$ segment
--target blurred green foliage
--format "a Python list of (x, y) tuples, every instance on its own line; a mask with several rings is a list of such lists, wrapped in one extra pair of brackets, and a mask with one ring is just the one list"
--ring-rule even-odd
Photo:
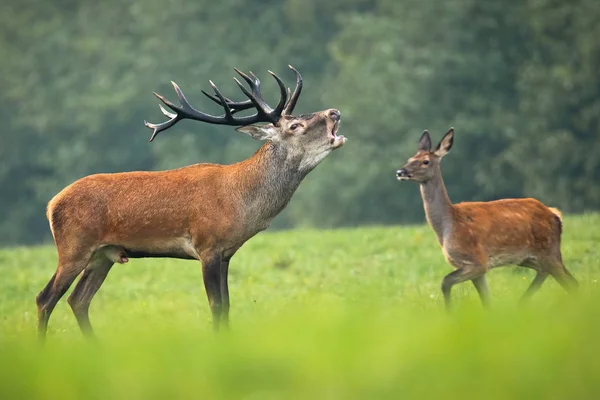
[(503, 2), (411, 0), (299, 0), (263, 1), (153, 0), (61, 1), (5, 0), (0, 7), (0, 117), (4, 125), (0, 133), (0, 245), (37, 242), (50, 238), (44, 211), (46, 202), (64, 186), (90, 173), (173, 168), (197, 162), (231, 163), (247, 157), (260, 145), (228, 128), (183, 121), (151, 144), (142, 120), (161, 121), (153, 90), (174, 97), (168, 81), (175, 80), (197, 107), (218, 112), (200, 93), (210, 78), (235, 99), (241, 97), (231, 78), (233, 65), (262, 76), (268, 100), (275, 98), (276, 88), (265, 72), (270, 68), (292, 83), (287, 63), (298, 67), (306, 81), (297, 112), (310, 112), (334, 106), (343, 113), (342, 132), (351, 140), (308, 177), (282, 216), (275, 220), (275, 227), (308, 226), (322, 227), (375, 223), (415, 222), (423, 218), (418, 190), (398, 186), (393, 173), (415, 150), (419, 135), (426, 127), (439, 136), (452, 125), (457, 131), (453, 154), (445, 160), (444, 171), (452, 200), (484, 200), (510, 196), (534, 196), (569, 213), (600, 208), (600, 86), (598, 75), (600, 68), (600, 8), (595, 0), (507, 0)]
[(38, 346), (35, 339), (36, 308), (34, 298), (55, 271), (57, 256), (53, 246), (26, 247), (0, 250), (0, 393), (1, 399), (308, 399), (597, 399), (600, 392), (600, 319), (597, 312), (600, 305), (600, 247), (600, 213), (565, 217), (563, 248), (564, 262), (580, 282), (580, 291), (570, 296), (551, 278), (525, 307), (518, 307), (518, 300), (533, 278), (533, 271), (521, 268), (497, 268), (488, 273), (493, 307), (484, 311), (472, 283), (459, 284), (452, 290), (456, 308), (450, 316), (444, 312), (440, 281), (452, 269), (445, 261), (431, 227), (370, 227), (330, 230), (296, 230), (262, 233), (246, 244), (231, 261), (230, 275), (232, 330), (213, 335), (199, 262), (168, 259), (134, 260), (124, 265), (115, 265), (91, 306), (90, 315), (100, 342), (87, 346), (64, 295), (51, 316), (46, 346)]

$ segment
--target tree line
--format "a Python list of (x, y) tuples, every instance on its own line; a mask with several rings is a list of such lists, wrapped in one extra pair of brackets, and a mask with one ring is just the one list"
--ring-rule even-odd
[(289, 63), (302, 72), (306, 85), (296, 112), (336, 108), (342, 111), (341, 133), (350, 138), (345, 147), (331, 156), (306, 179), (284, 213), (273, 224), (280, 228), (300, 226), (331, 227), (365, 224), (412, 223), (424, 220), (418, 191), (395, 180), (394, 171), (415, 151), (420, 133), (428, 128), (436, 141), (452, 125), (456, 130), (453, 154), (444, 160), (443, 171), (453, 201), (532, 196), (572, 214), (600, 208), (600, 41), (600, 7), (595, 0), (507, 0), (500, 2), (469, 0), (329, 0), (250, 1), (246, 0), (107, 0), (103, 2), (5, 0), (0, 15), (0, 116), (3, 121), (0, 150), (0, 245), (35, 243), (51, 238), (44, 213), (47, 201), (68, 183), (91, 173), (174, 168), (198, 162), (232, 163), (248, 157), (260, 144), (228, 128), (184, 121), (149, 145), (150, 131), (143, 126), (143, 120), (162, 120), (152, 90), (176, 99), (169, 82), (176, 81), (196, 107), (216, 113), (220, 110), (200, 93), (212, 79), (230, 97), (243, 98), (233, 81), (233, 66), (261, 76), (266, 99), (275, 99), (278, 90), (266, 72), (270, 69), (292, 84), (294, 76), (286, 69)]

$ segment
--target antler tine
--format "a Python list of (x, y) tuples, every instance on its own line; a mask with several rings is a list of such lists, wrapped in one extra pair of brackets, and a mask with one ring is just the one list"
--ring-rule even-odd
[(192, 108), (191, 106), (185, 97), (183, 93), (180, 88), (175, 82), (171, 81), (171, 83), (177, 95), (180, 102), (184, 109), (188, 109)]
[(149, 128), (153, 129), (153, 133), (149, 141), (150, 142), (151, 142), (155, 139), (156, 135), (162, 131), (167, 129), (176, 124), (176, 123), (181, 119), (176, 116), (172, 118), (165, 122), (158, 124), (153, 124), (146, 121), (144, 121), (144, 125)]
[(169, 118), (175, 118), (176, 116), (176, 114), (174, 113), (172, 113), (167, 110), (160, 104), (159, 103), (159, 107), (162, 113)]
[(225, 113), (225, 118), (233, 122), (236, 120), (233, 117), (231, 110), (226, 100), (217, 87), (213, 82), (209, 80), (209, 82), (215, 93), (223, 106)]
[[(176, 113), (172, 113), (166, 110), (163, 106), (159, 104), (159, 107), (162, 113), (170, 119), (162, 123), (154, 124), (144, 121), (144, 125), (149, 128), (153, 129), (153, 133), (149, 141), (152, 142), (158, 133), (169, 128), (178, 122), (182, 118)], [(172, 103), (167, 99), (159, 94), (153, 91), (153, 95), (155, 96), (171, 109), (177, 112), (178, 107)], [(174, 84), (174, 82), (171, 83)]]
[(279, 119), (281, 112), (275, 114), (273, 109), (266, 103), (262, 96), (260, 88), (260, 81), (251, 71), (250, 74), (252, 78), (236, 68), (233, 69), (247, 82), (251, 90), (251, 94), (235, 77), (234, 79), (240, 88), (249, 98), (257, 108), (257, 115), (263, 115), (268, 118), (274, 123)]
[(238, 86), (242, 91), (249, 99), (250, 102), (256, 107), (257, 111), (257, 112), (264, 111), (263, 109), (262, 111), (262, 106), (257, 98), (250, 92), (245, 87), (238, 79), (234, 77), (234, 80)]
[(254, 86), (254, 80), (244, 73), (238, 69), (234, 67), (234, 71), (238, 74), (252, 87)]
[(155, 92), (153, 92), (153, 95), (163, 102), (166, 105), (170, 108), (174, 110), (178, 108), (177, 106), (172, 103), (165, 97)]
[(288, 64), (288, 66), (296, 75), (296, 86), (293, 93), (289, 99), (286, 106), (283, 110), (283, 115), (291, 115), (295, 107), (302, 90), (303, 82), (301, 74), (292, 66)]
[[(246, 110), (254, 107), (253, 103), (249, 100), (241, 101), (237, 102), (225, 97), (224, 98), (227, 104), (231, 110), (232, 114), (234, 114), (240, 111)], [(223, 106), (220, 100), (214, 95), (210, 94), (203, 90), (201, 90), (202, 93), (218, 105)]]
[(269, 74), (276, 80), (280, 90), (280, 99), (278, 104), (274, 110), (273, 112), (277, 114), (277, 115), (281, 115), (288, 101), (288, 94), (285, 85), (281, 79), (273, 72), (269, 70)]

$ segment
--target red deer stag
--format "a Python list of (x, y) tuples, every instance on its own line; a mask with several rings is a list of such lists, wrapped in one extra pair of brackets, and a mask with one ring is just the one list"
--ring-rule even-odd
[(451, 286), (468, 280), (472, 281), (484, 305), (489, 304), (489, 294), (485, 274), (489, 269), (510, 264), (514, 264), (534, 269), (537, 274), (522, 298), (527, 299), (538, 290), (548, 275), (552, 275), (566, 290), (571, 291), (577, 286), (577, 282), (563, 264), (560, 247), (562, 228), (562, 215), (557, 209), (548, 207), (534, 198), (508, 199), (485, 202), (468, 202), (452, 204), (448, 196), (442, 177), (440, 164), (442, 157), (448, 153), (453, 143), (454, 130), (450, 129), (432, 152), (430, 134), (425, 130), (420, 140), (417, 153), (397, 173), (398, 180), (411, 180), (419, 183), (427, 221), (435, 232), (447, 262), (457, 269), (444, 278), (441, 287), (447, 309), (451, 308)]
[[(296, 86), (293, 92), (288, 91), (279, 77), (269, 71), (280, 88), (280, 101), (273, 110), (261, 96), (260, 82), (251, 72), (249, 76), (234, 69), (247, 83), (250, 90), (233, 78), (249, 100), (236, 102), (225, 97), (211, 81), (214, 95), (202, 92), (224, 109), (222, 116), (209, 115), (193, 108), (177, 85), (171, 82), (182, 106), (176, 105), (158, 94), (154, 93), (173, 113), (159, 106), (169, 120), (159, 124), (144, 123), (154, 131), (151, 139), (184, 118), (215, 124), (237, 126), (238, 131), (267, 142), (249, 159), (232, 165), (198, 164), (168, 171), (97, 174), (82, 178), (65, 188), (48, 203), (47, 215), (58, 252), (58, 268), (47, 285), (36, 298), (38, 310), (38, 335), (45, 338), (49, 318), (56, 304), (79, 274), (84, 272), (68, 300), (83, 334), (93, 335), (88, 313), (91, 300), (102, 284), (114, 263), (127, 263), (130, 258), (161, 257), (199, 260), (202, 265), (203, 280), (213, 318), (214, 329), (218, 330), (220, 322), (227, 326), (229, 312), (228, 269), (231, 258), (246, 241), (269, 226), (274, 217), (282, 211), (305, 176), (331, 152), (344, 144), (346, 139), (337, 133), (341, 115), (337, 109), (331, 109), (295, 117), (291, 115), (302, 90), (302, 76), (290, 65), (296, 76)], [(256, 114), (238, 117), (233, 114), (254, 108)]]

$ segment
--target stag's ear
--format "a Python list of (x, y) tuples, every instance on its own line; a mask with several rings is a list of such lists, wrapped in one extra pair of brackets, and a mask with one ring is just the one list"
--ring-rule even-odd
[(437, 146), (434, 152), (434, 154), (441, 158), (442, 157), (448, 153), (452, 147), (453, 144), (454, 128), (450, 128), (450, 129), (444, 136), (440, 142)]
[(246, 133), (255, 139), (260, 140), (274, 139), (278, 132), (278, 129), (272, 124), (268, 124), (266, 125), (249, 125), (236, 128), (238, 132)]
[(429, 132), (426, 129), (419, 140), (418, 151), (429, 152), (431, 149), (432, 143), (431, 145), (431, 140)]

